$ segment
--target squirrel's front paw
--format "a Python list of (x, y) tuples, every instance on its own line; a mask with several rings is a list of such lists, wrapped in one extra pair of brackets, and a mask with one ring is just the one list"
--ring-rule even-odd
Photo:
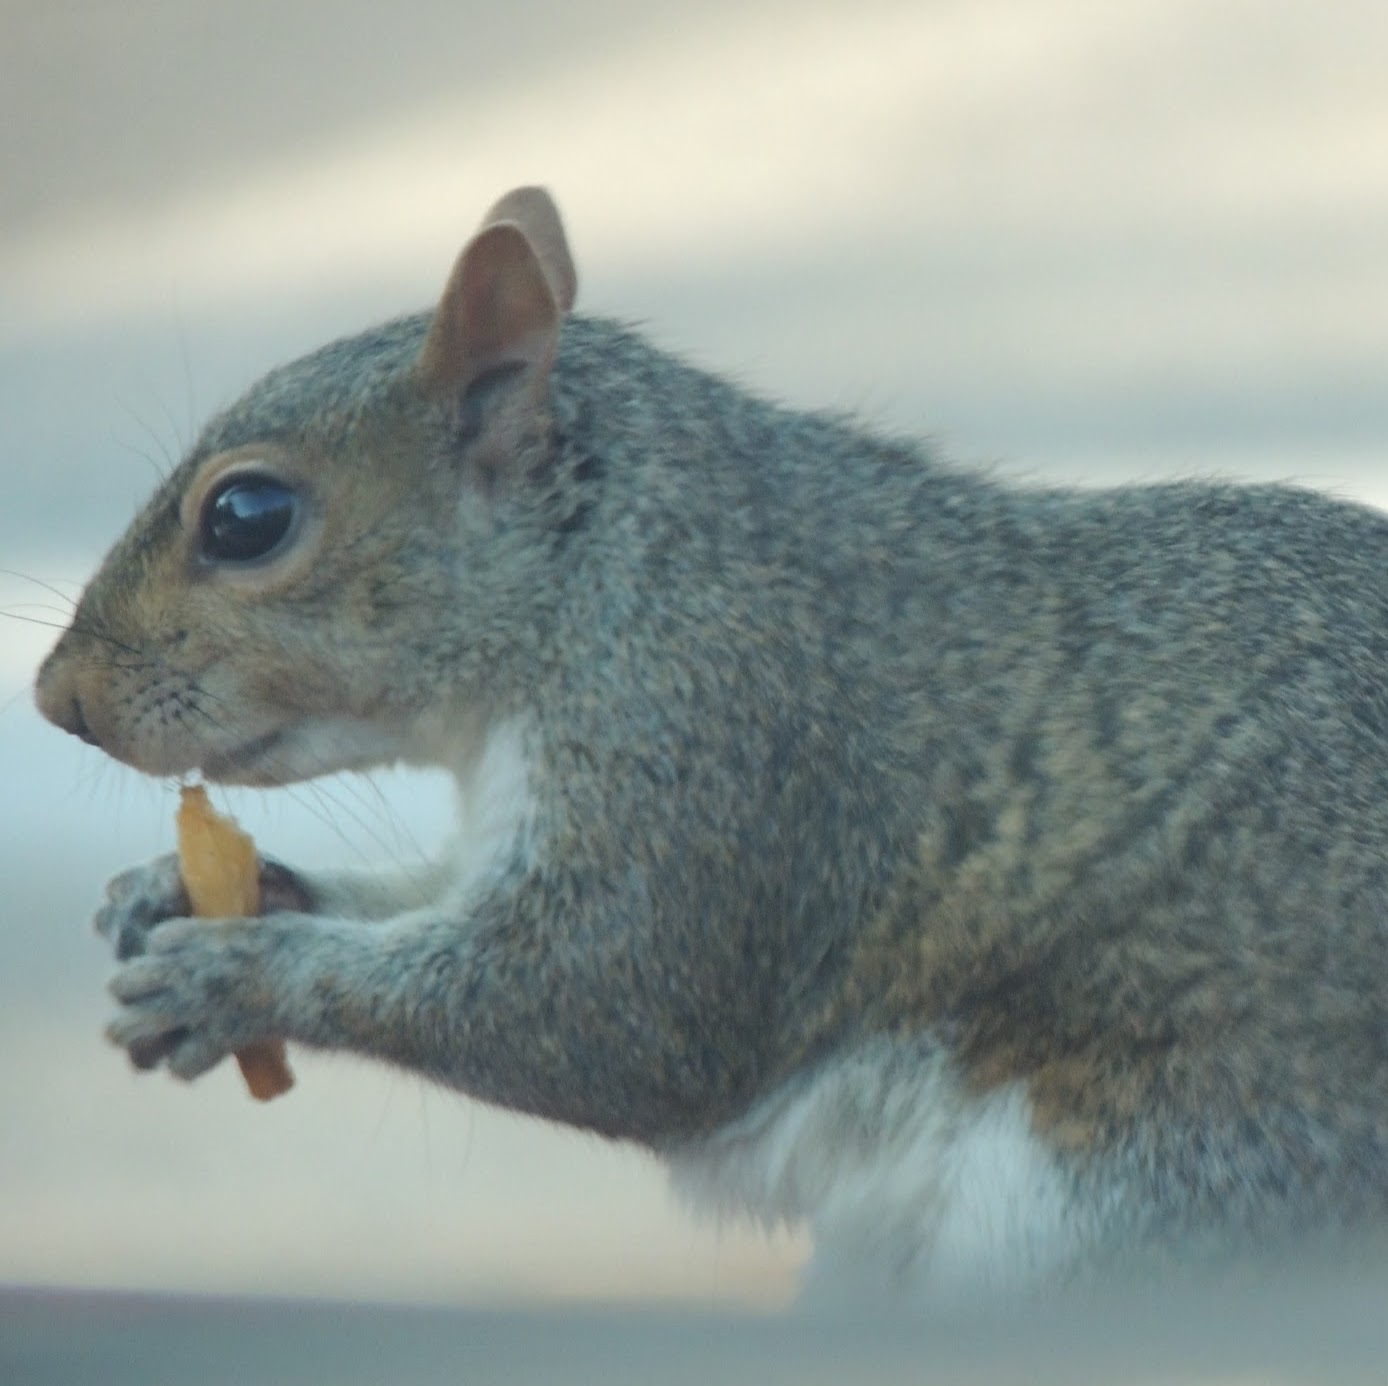
[(105, 902), (94, 918), (93, 925), (97, 933), (111, 943), (119, 962), (145, 954), (149, 930), (169, 919), (190, 915), (191, 905), (180, 875), (177, 855), (170, 854), (117, 875), (107, 884)]
[(276, 922), (256, 918), (215, 920), (173, 919), (144, 934), (142, 951), (122, 963), (110, 985), (110, 992), (124, 1007), (106, 1031), (109, 1038), (127, 1051), (136, 1068), (150, 1069), (164, 1061), (175, 1076), (190, 1080), (213, 1067), (226, 1055), (272, 1034), (276, 970), (273, 959)]
[[(188, 916), (192, 908), (181, 877), (177, 854), (170, 854), (127, 871), (110, 880), (106, 888), (106, 900), (93, 921), (96, 932), (111, 943), (118, 961), (125, 961), (146, 954), (151, 931), (167, 921)], [(261, 912), (313, 912), (309, 890), (292, 870), (275, 861), (261, 857), (259, 865)]]

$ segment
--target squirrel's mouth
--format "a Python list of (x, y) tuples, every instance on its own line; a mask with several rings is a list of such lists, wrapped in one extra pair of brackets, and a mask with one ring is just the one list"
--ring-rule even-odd
[(209, 752), (202, 758), (200, 768), (206, 778), (215, 782), (265, 788), (283, 786), (345, 771), (366, 771), (397, 761), (403, 754), (399, 735), (355, 718), (294, 717), (271, 730), (224, 749)]
[[(203, 775), (214, 782), (275, 783), (282, 777), (276, 775), (273, 759), (266, 763), (284, 737), (285, 731), (281, 728), (255, 737), (228, 750), (211, 753), (203, 761), (201, 768)], [(290, 774), (283, 778), (298, 778)]]

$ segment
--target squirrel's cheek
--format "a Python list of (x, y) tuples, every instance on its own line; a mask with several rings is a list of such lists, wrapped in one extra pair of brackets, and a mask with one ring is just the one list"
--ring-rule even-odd
[(180, 775), (199, 768), (205, 755), (209, 736), (216, 733), (220, 719), (213, 704), (184, 681), (165, 679), (119, 681), (107, 690), (108, 701), (104, 709), (106, 736), (100, 744), (107, 753), (144, 773), (161, 776)]

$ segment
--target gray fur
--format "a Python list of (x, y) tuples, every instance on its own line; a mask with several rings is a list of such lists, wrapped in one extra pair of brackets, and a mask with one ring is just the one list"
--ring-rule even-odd
[[(174, 498), (206, 457), (270, 438), (348, 471), (408, 474), (383, 574), (340, 658), (345, 701), (368, 683), (382, 724), (475, 711), (488, 726), (513, 717), (525, 725), (536, 814), (507, 868), (462, 904), (370, 927), (340, 914), (285, 913), (215, 927), (159, 922), (117, 977), (118, 1041), (188, 1077), (261, 1035), (375, 1055), (506, 1106), (664, 1149), (707, 1135), (828, 1056), (882, 1043), (945, 1043), (966, 1089), (1027, 1084), (1041, 1137), (1062, 1154), (1078, 1191), (1125, 1189), (1124, 1234), (1150, 1241), (1276, 1239), (1315, 1225), (1383, 1218), (1388, 1195), (1388, 519), (1367, 509), (1294, 489), (1192, 483), (1095, 492), (1009, 488), (836, 417), (783, 410), (672, 358), (612, 321), (569, 316), (540, 409), (497, 476), (472, 460), (512, 390), (504, 376), (462, 399), (424, 398), (412, 373), (430, 318), (405, 318), (274, 371), (214, 423), (168, 486)], [(144, 650), (147, 636), (97, 579), (80, 615)], [(347, 566), (319, 573), (294, 612), (330, 610)]]

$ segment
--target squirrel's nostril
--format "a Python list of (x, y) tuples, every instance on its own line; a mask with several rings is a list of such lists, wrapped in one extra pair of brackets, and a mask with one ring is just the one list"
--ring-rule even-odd
[(70, 706), (69, 715), (62, 723), (64, 729), (75, 735), (84, 742), (91, 745), (97, 745), (97, 739), (88, 724), (79, 698), (74, 695)]
[(52, 724), (91, 745), (100, 745), (83, 707), (78, 667), (73, 660), (64, 656), (61, 641), (40, 669), (35, 684), (34, 693), (37, 710)]

